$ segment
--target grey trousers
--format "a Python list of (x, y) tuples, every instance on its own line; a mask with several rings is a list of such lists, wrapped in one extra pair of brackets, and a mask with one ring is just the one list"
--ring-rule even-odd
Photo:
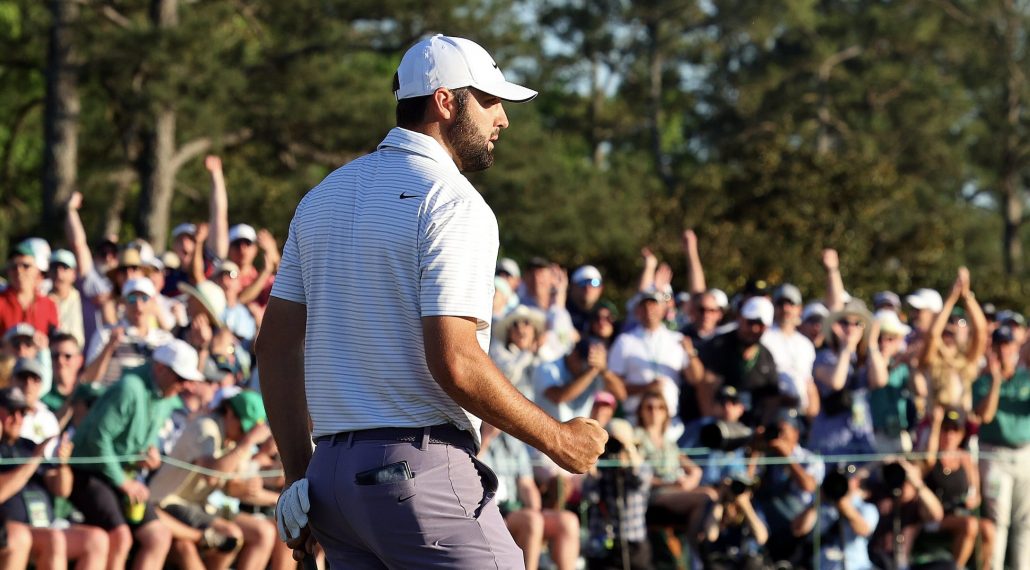
[[(343, 439), (318, 442), (307, 472), (310, 502), (309, 525), (334, 569), (408, 569), (425, 568), (484, 569), (524, 569), (523, 554), (513, 540), (493, 499), (498, 480), (489, 468), (474, 458), (471, 449), (427, 442), (353, 441)], [(369, 478), (368, 471), (405, 461), (413, 477), (403, 480), (394, 469), (383, 483)]]
[(980, 459), (980, 469), (984, 500), (983, 515), (996, 524), (996, 531), (992, 562), (992, 569), (999, 570), (1007, 567), (1019, 570), (1030, 570), (1030, 446), (1014, 449), (985, 445), (981, 445), (981, 451), (993, 453), (994, 459)]

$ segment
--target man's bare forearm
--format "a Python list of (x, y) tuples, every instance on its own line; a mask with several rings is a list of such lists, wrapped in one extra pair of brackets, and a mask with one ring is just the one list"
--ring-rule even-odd
[(304, 351), (306, 319), (306, 306), (276, 298), (272, 298), (267, 308), (264, 325), (261, 329), (255, 345), (261, 376), (261, 389), (270, 428), (278, 446), (288, 484), (303, 477), (312, 454), (304, 378)]
[(522, 395), (503, 375), (484, 351), (474, 342), (470, 343), (461, 339), (475, 338), (475, 323), (456, 317), (435, 317), (423, 319), (427, 363), (434, 378), (449, 396), (465, 409), (500, 429), (546, 453), (559, 447), (559, 422)]

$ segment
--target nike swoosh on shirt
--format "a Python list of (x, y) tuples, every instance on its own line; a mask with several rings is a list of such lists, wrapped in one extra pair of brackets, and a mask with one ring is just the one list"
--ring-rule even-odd
[(416, 198), (420, 196), (418, 195), (408, 195), (402, 192), (399, 196), (399, 199), (403, 199)]

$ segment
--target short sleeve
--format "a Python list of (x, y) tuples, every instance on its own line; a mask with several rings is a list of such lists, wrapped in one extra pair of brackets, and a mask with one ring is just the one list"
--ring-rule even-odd
[(472, 200), (460, 200), (445, 204), (425, 214), (420, 229), (419, 272), (420, 276), (419, 293), (421, 316), (450, 316), (471, 317), (477, 319), (477, 328), (481, 330), (490, 327), (494, 286), (493, 277), (498, 247), (497, 220), (484, 202)]
[(298, 231), (298, 218), (302, 215), (299, 207), (291, 223), (288, 235), (272, 289), (271, 296), (298, 303), (306, 304), (306, 296), (303, 281)]

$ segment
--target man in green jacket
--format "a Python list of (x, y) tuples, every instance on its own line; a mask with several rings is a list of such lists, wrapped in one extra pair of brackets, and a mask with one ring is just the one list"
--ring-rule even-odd
[[(107, 531), (110, 539), (110, 556), (108, 568), (124, 568), (133, 540), (139, 541), (134, 563), (134, 568), (161, 568), (172, 541), (171, 531), (161, 522), (150, 504), (148, 487), (135, 477), (140, 465), (154, 469), (161, 464), (156, 448), (158, 431), (181, 401), (177, 396), (185, 381), (204, 381), (199, 369), (197, 352), (184, 341), (174, 340), (155, 349), (149, 363), (139, 367), (125, 370), (120, 379), (100, 397), (75, 432), (73, 457), (100, 458), (97, 462), (84, 463), (74, 466), (74, 484), (70, 500), (83, 514), (86, 524), (98, 526)], [(147, 455), (143, 462), (124, 461), (125, 456)]]

